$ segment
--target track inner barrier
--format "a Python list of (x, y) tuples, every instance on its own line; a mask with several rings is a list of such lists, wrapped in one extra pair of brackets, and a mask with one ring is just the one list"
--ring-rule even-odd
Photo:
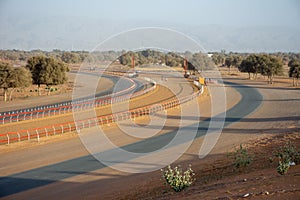
[(52, 135), (63, 134), (68, 132), (72, 132), (77, 131), (78, 133), (82, 129), (100, 125), (101, 126), (120, 121), (124, 120), (133, 119), (143, 116), (153, 114), (160, 111), (165, 110), (176, 107), (187, 102), (192, 100), (196, 98), (202, 94), (204, 90), (204, 86), (197, 85), (199, 90), (190, 95), (179, 98), (174, 98), (170, 100), (161, 103), (147, 106), (140, 108), (130, 110), (97, 117), (93, 118), (86, 119), (75, 122), (69, 122), (61, 124), (57, 124), (53, 125), (30, 129), (17, 131), (18, 132), (9, 132), (0, 134), (0, 144), (9, 144), (14, 142), (18, 142), (22, 141), (36, 139), (39, 143), (40, 137), (47, 137)]

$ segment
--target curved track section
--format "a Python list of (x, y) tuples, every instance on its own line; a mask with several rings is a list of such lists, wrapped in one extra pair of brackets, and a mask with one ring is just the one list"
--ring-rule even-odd
[[(151, 83), (146, 84), (136, 79), (132, 79), (111, 75), (102, 74), (101, 77), (107, 78), (111, 80), (115, 84), (121, 82), (120, 86), (116, 89), (112, 88), (102, 92), (97, 93), (95, 96), (89, 96), (82, 98), (75, 99), (72, 101), (65, 101), (57, 103), (23, 109), (4, 112), (0, 113), (0, 124), (4, 124), (8, 123), (21, 121), (30, 120), (37, 118), (43, 118), (47, 116), (58, 115), (64, 113), (71, 112), (73, 109), (81, 111), (93, 107), (97, 107), (101, 106), (106, 105), (112, 102), (118, 102), (122, 100), (127, 98), (125, 96), (133, 93), (135, 94), (139, 94), (139, 92), (145, 89), (150, 89), (148, 88), (154, 85)], [(93, 76), (99, 76), (98, 74), (94, 74), (85, 72), (79, 72), (82, 74)], [(124, 96), (124, 98), (119, 97)], [(136, 96), (138, 95), (131, 95)]]
[[(28, 191), (27, 195), (31, 195), (30, 191), (39, 191), (38, 193), (41, 198), (48, 195), (49, 193), (42, 194), (44, 193), (41, 191), (49, 191), (48, 185), (52, 185), (51, 189), (53, 190), (57, 187), (61, 187), (61, 185), (54, 185), (65, 179), (70, 178), (82, 174), (101, 169), (106, 167), (106, 166), (96, 161), (94, 157), (90, 155), (86, 155), (65, 161), (30, 170), (27, 170), (20, 173), (10, 174), (9, 176), (3, 177), (0, 181), (0, 188), (3, 188), (1, 195), (6, 196), (19, 193), (24, 195)], [(241, 85), (233, 84), (234, 88), (239, 92), (242, 98), (239, 103), (227, 111), (225, 127), (226, 127), (251, 113), (261, 105), (262, 96), (256, 89)], [(131, 151), (150, 151), (169, 142), (174, 136), (174, 131), (170, 130), (164, 134), (134, 143), (122, 146), (121, 148)], [(203, 121), (199, 122), (199, 128), (197, 136), (198, 137), (205, 135), (208, 128), (210, 118)], [(72, 192), (76, 187), (72, 188), (71, 185), (66, 192), (60, 194), (68, 194), (70, 198)], [(249, 108), (247, 108), (254, 100), (256, 102)], [(113, 149), (106, 152), (108, 154), (113, 153)], [(59, 196), (57, 193), (52, 195), (52, 197)], [(71, 171), (73, 173), (66, 173)]]
[[(78, 128), (86, 128), (92, 125), (88, 118), (90, 111), (88, 110), (84, 110), (79, 114), (85, 122), (81, 123), (80, 127), (74, 126), (73, 117), (73, 113), (68, 113), (61, 115), (51, 117), (19, 122), (17, 122), (17, 127), (14, 122), (14, 124), (7, 124), (0, 126), (0, 132), (4, 133), (7, 132), (7, 134), (1, 134), (1, 141), (6, 139), (2, 137), (8, 135), (11, 142), (15, 141), (19, 141), (25, 139), (30, 139), (38, 137), (44, 135), (46, 136), (65, 132), (69, 131), (73, 131)], [(175, 96), (170, 90), (162, 86), (158, 86), (154, 91), (142, 96), (143, 98), (133, 98), (129, 103), (129, 105), (127, 101), (122, 101), (114, 105), (118, 108), (118, 113), (128, 112), (128, 110), (134, 114), (132, 115), (139, 114), (136, 109), (142, 108), (163, 102), (172, 100)], [(93, 123), (105, 124), (115, 121), (112, 114), (112, 109), (110, 105), (100, 107), (95, 108), (96, 115), (101, 118), (97, 121), (93, 120)], [(150, 100), (144, 101), (144, 97)], [(177, 99), (177, 103), (181, 103)], [(131, 116), (131, 114), (125, 116)], [(44, 133), (40, 134), (40, 131)]]

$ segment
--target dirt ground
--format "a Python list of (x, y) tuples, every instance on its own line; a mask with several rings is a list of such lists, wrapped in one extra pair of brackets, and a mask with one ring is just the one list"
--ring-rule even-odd
[[(233, 159), (226, 154), (221, 154), (211, 155), (202, 160), (196, 159), (191, 160), (181, 163), (177, 163), (185, 168), (192, 163), (192, 168), (195, 172), (195, 181), (193, 185), (181, 192), (174, 192), (172, 189), (165, 185), (163, 181), (159, 179), (161, 175), (159, 171), (148, 174), (148, 181), (141, 181), (143, 184), (130, 191), (125, 195), (115, 196), (115, 199), (298, 199), (300, 195), (300, 165), (291, 166), (287, 174), (283, 175), (278, 174), (276, 170), (277, 164), (274, 154), (278, 149), (278, 147), (283, 146), (290, 142), (300, 149), (300, 132), (295, 132), (291, 133), (285, 133), (274, 136), (270, 135), (257, 140), (253, 140), (243, 144), (248, 151), (249, 155), (253, 158), (252, 162), (249, 166), (242, 168), (235, 168)], [(235, 147), (232, 151), (234, 153)]]
[[(292, 166), (286, 175), (279, 175), (276, 171), (277, 162), (273, 152), (288, 142), (292, 142), (300, 151), (300, 144), (299, 123), (291, 117), (299, 118), (299, 90), (291, 86), (291, 80), (285, 78), (275, 79), (275, 85), (267, 85), (263, 77), (256, 80), (246, 80), (244, 74), (229, 75), (224, 75), (228, 78), (239, 83), (257, 87), (264, 96), (265, 100), (259, 108), (244, 121), (237, 122), (225, 129), (214, 150), (204, 159), (199, 159), (197, 153), (203, 139), (197, 139), (189, 149), (174, 165), (180, 165), (185, 169), (190, 163), (196, 174), (196, 181), (192, 186), (179, 193), (173, 191), (165, 185), (161, 179), (161, 174), (159, 170), (150, 173), (134, 174), (128, 174), (108, 168), (93, 171), (44, 186), (36, 188), (6, 197), (6, 199), (16, 199), (33, 198), (37, 199), (62, 197), (66, 199), (82, 198), (87, 199), (299, 199), (300, 193), (300, 165)], [(29, 170), (35, 167), (47, 165), (54, 163), (88, 154), (82, 146), (78, 137), (70, 134), (61, 139), (56, 135), (54, 139), (39, 145), (28, 141), (29, 147), (26, 147), (26, 143), (14, 144), (20, 151), (12, 147), (7, 148), (2, 155), (4, 159), (9, 155), (22, 155), (22, 158), (35, 155), (37, 159), (33, 160), (29, 157), (30, 163), (25, 163), (21, 166), (17, 166), (16, 170)], [(250, 166), (240, 169), (234, 167), (232, 158), (228, 157), (228, 152), (232, 152), (242, 143), (247, 149), (253, 160)], [(240, 100), (238, 94), (234, 94), (234, 89), (229, 88), (230, 94), (227, 98), (228, 109)], [(66, 151), (54, 157), (49, 154), (54, 148), (57, 152)], [(204, 114), (209, 101), (207, 97), (200, 103), (204, 104)], [(117, 135), (114, 127), (107, 127), (112, 135)], [(292, 108), (288, 107), (281, 109), (288, 104), (292, 106), (297, 105)], [(45, 151), (45, 155), (50, 155), (47, 159), (43, 157)], [(177, 114), (174, 108), (170, 113)], [(69, 149), (65, 151), (63, 146)]]
[[(287, 174), (281, 176), (276, 170), (279, 161), (274, 154), (281, 147), (291, 142), (297, 149), (300, 155), (300, 135), (299, 128), (294, 129), (293, 127), (300, 127), (281, 122), (282, 130), (287, 130), (277, 132), (277, 134), (269, 133), (257, 132), (255, 138), (244, 143), (240, 137), (241, 144), (245, 147), (252, 158), (252, 162), (249, 166), (242, 168), (235, 168), (234, 161), (229, 155), (237, 149), (239, 145), (230, 148), (227, 153), (221, 153), (209, 154), (205, 159), (193, 158), (187, 159), (181, 158), (173, 165), (180, 165), (185, 169), (190, 163), (196, 175), (196, 179), (193, 185), (181, 192), (175, 192), (162, 181), (160, 171), (147, 174), (147, 181), (140, 177), (139, 185), (135, 188), (125, 192), (122, 191), (119, 195), (115, 195), (112, 199), (217, 199), (221, 200), (238, 199), (300, 199), (300, 165), (291, 166)], [(290, 88), (297, 88), (292, 86), (292, 80), (284, 77), (275, 77), (275, 81), (273, 85), (268, 85), (267, 81), (264, 77), (260, 76), (255, 80), (249, 80), (248, 83), (262, 88), (267, 91), (271, 91), (275, 88), (276, 89), (284, 90)], [(228, 74), (226, 69), (221, 70), (224, 77), (231, 78), (238, 78), (247, 79), (247, 74), (239, 73)], [(295, 107), (295, 112), (300, 112), (299, 107)], [(300, 90), (294, 90), (298, 95)]]
[[(185, 169), (190, 163), (196, 175), (196, 179), (193, 185), (181, 192), (176, 193), (161, 180), (161, 172), (157, 171), (147, 175), (147, 180), (141, 180), (139, 186), (129, 191), (114, 197), (114, 199), (217, 199), (221, 200), (238, 199), (300, 199), (300, 165), (291, 166), (287, 174), (281, 176), (276, 170), (278, 160), (274, 154), (281, 147), (289, 143), (293, 143), (300, 155), (300, 135), (299, 128), (291, 129), (294, 125), (290, 126), (281, 122), (282, 130), (278, 134), (268, 133), (262, 134), (262, 131), (256, 133), (256, 138), (241, 144), (247, 149), (249, 154), (252, 158), (252, 162), (249, 166), (242, 168), (235, 168), (234, 161), (230, 156), (230, 152), (234, 152), (239, 146), (232, 147), (227, 153), (218, 153), (212, 154), (201, 160), (197, 158), (191, 159), (185, 159), (174, 164), (175, 165), (180, 165)], [(282, 90), (293, 88), (291, 79), (283, 77), (275, 77), (275, 81), (273, 85), (268, 85), (265, 77), (259, 76), (257, 80), (252, 80), (248, 82), (252, 85), (256, 85), (267, 91), (272, 91), (274, 88)], [(223, 76), (229, 78), (240, 78), (247, 79), (247, 75), (239, 72), (228, 74), (226, 69), (221, 70)], [(300, 112), (299, 107), (295, 107), (295, 112)], [(298, 95), (300, 90), (294, 90)]]

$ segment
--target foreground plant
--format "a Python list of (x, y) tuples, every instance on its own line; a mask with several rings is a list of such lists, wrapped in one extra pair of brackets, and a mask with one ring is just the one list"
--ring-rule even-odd
[(275, 156), (279, 158), (280, 159), (284, 159), (285, 157), (289, 157), (291, 162), (296, 162), (294, 163), (299, 164), (300, 162), (300, 157), (299, 152), (298, 152), (296, 147), (290, 142), (288, 142), (288, 143), (281, 147), (279, 149), (276, 153), (275, 151)]
[(182, 168), (179, 166), (177, 166), (173, 168), (169, 165), (165, 170), (161, 169), (163, 179), (165, 180), (166, 184), (170, 186), (175, 192), (179, 192), (188, 187), (196, 180), (193, 178), (195, 175), (192, 169), (190, 164), (186, 171), (183, 172)]
[(283, 158), (285, 159), (279, 159), (279, 161), (278, 165), (276, 169), (279, 174), (283, 175), (287, 173), (289, 168), (290, 168), (290, 158), (288, 157)]
[(299, 153), (296, 148), (291, 142), (288, 143), (282, 147), (280, 147), (278, 151), (274, 154), (278, 159), (278, 165), (276, 169), (279, 174), (283, 175), (287, 173), (289, 169), (292, 164), (299, 164)]
[(252, 158), (248, 153), (247, 149), (242, 146), (242, 144), (241, 143), (239, 148), (235, 150), (235, 152), (229, 154), (229, 156), (233, 157), (234, 161), (234, 165), (236, 168), (245, 167), (251, 164), (252, 162)]

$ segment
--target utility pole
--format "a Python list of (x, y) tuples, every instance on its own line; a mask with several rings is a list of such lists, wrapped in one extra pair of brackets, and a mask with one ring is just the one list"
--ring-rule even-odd
[(134, 59), (134, 55), (132, 55), (132, 68), (134, 72), (135, 63)]
[(187, 74), (187, 60), (188, 59), (184, 58), (184, 66), (185, 74)]
[(185, 69), (184, 77), (187, 78), (189, 77), (189, 74), (187, 72), (187, 64), (188, 66), (187, 60), (188, 59), (184, 58), (184, 71)]

